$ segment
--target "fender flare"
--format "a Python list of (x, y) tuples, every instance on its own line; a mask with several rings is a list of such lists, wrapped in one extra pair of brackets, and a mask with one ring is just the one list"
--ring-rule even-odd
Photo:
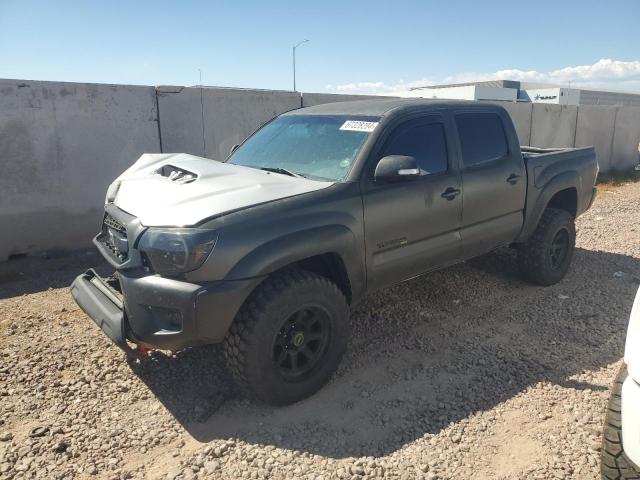
[(236, 263), (227, 276), (228, 280), (265, 276), (287, 266), (315, 256), (330, 253), (337, 254), (344, 264), (351, 287), (354, 300), (361, 296), (365, 288), (365, 282), (364, 261), (356, 237), (352, 231), (343, 225), (327, 225), (289, 233), (266, 242), (251, 251)]
[[(579, 193), (578, 180), (579, 173), (572, 170), (560, 173), (548, 180), (544, 186), (539, 192), (532, 206), (527, 206), (523, 228), (515, 243), (526, 241), (535, 230), (545, 209), (555, 194), (563, 190), (574, 188)], [(536, 184), (539, 179), (544, 179), (542, 175), (534, 180)], [(535, 189), (533, 182), (530, 182), (530, 189)]]

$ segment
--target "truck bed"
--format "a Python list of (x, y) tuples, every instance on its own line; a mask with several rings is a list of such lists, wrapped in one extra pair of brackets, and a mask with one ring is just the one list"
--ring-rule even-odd
[(583, 186), (585, 193), (590, 193), (590, 187), (594, 184), (599, 168), (597, 162), (595, 150), (592, 146), (584, 147), (542, 148), (527, 146), (521, 146), (521, 151), (527, 170), (529, 177), (533, 176), (535, 181), (534, 183), (537, 188), (541, 188), (552, 177), (569, 171), (573, 171), (584, 177), (585, 182)]
[(568, 153), (580, 151), (591, 150), (594, 148), (592, 147), (565, 147), (545, 148), (541, 148), (530, 146), (520, 146), (522, 154), (525, 159), (543, 156), (552, 155), (550, 154), (556, 155), (564, 153)]
[(540, 208), (546, 206), (551, 198), (548, 192), (555, 192), (566, 190), (568, 195), (575, 195), (576, 208), (574, 213), (576, 217), (585, 211), (592, 202), (594, 195), (594, 185), (598, 172), (598, 166), (594, 147), (564, 148), (540, 148), (528, 146), (521, 146), (522, 156), (526, 167), (528, 188), (525, 210), (525, 224), (520, 238), (526, 238), (530, 235), (537, 224), (541, 214)]

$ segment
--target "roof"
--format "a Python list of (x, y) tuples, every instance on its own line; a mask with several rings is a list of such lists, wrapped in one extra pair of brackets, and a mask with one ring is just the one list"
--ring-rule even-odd
[(418, 87), (411, 88), (411, 90), (434, 89), (471, 86), (482, 86), (498, 88), (511, 88), (516, 89), (520, 88), (520, 82), (511, 80), (491, 80), (487, 81), (482, 81), (448, 84), (430, 85)]
[(372, 99), (342, 102), (323, 104), (290, 111), (285, 115), (305, 115), (309, 114), (328, 115), (361, 115), (382, 116), (392, 111), (409, 109), (420, 105), (429, 106), (435, 108), (459, 106), (467, 106), (477, 104), (477, 102), (460, 100), (447, 100), (412, 98), (403, 98), (401, 99)]

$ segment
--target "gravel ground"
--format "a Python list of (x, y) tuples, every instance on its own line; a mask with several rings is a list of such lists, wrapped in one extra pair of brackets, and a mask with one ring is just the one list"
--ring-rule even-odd
[(602, 187), (595, 206), (579, 220), (578, 246), (570, 274), (561, 284), (548, 288), (534, 287), (519, 280), (513, 253), (506, 249), (387, 290), (370, 297), (353, 311), (354, 336), (341, 368), (330, 384), (312, 398), (282, 409), (242, 400), (235, 392), (217, 346), (187, 350), (172, 356), (157, 352), (140, 363), (128, 364), (123, 355), (74, 304), (66, 287), (77, 273), (101, 262), (95, 253), (55, 259), (24, 259), (3, 264), (0, 277), (0, 478), (294, 478), (299, 479), (368, 478), (481, 479), (514, 478), (541, 479), (598, 479), (601, 424), (609, 387), (619, 366), (628, 316), (640, 276), (640, 183)]

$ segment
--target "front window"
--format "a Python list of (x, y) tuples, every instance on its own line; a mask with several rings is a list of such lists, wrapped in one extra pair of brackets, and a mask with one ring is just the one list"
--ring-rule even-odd
[(233, 153), (227, 161), (233, 164), (266, 169), (281, 169), (313, 180), (330, 181), (341, 181), (348, 174), (359, 151), (370, 133), (377, 124), (379, 117), (338, 115), (285, 115), (275, 119), (258, 131)]
[(407, 125), (403, 125), (393, 134), (383, 150), (383, 156), (394, 155), (404, 155), (414, 157), (422, 174), (434, 174), (445, 172), (448, 166), (448, 157), (444, 125), (440, 123), (428, 123), (417, 119)]

